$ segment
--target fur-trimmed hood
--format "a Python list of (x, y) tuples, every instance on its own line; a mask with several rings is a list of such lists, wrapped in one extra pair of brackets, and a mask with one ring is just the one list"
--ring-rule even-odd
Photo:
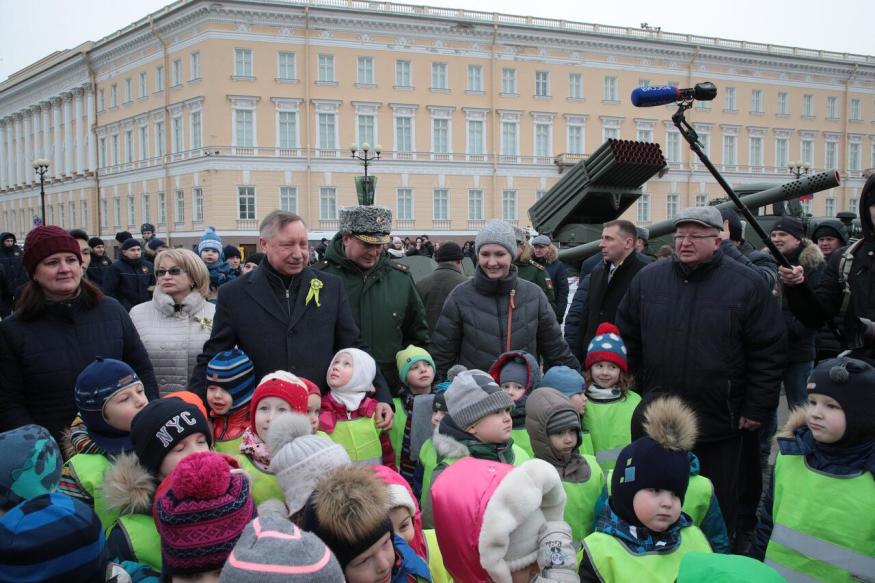
[(796, 430), (807, 423), (805, 407), (798, 407), (790, 412), (790, 415), (787, 421), (782, 428), (778, 432), (775, 437), (788, 438), (793, 438)]
[(438, 459), (449, 458), (458, 458), (467, 457), (471, 454), (469, 448), (461, 442), (454, 438), (440, 431), (440, 424), (435, 428), (432, 437), (432, 443), (436, 452)]
[(806, 238), (802, 240), (800, 247), (802, 249), (799, 254), (799, 265), (803, 266), (806, 270), (812, 270), (816, 269), (825, 263), (825, 258), (821, 250), (814, 242)]
[(527, 369), (528, 375), (528, 381), (525, 388), (527, 395), (541, 384), (542, 376), (540, 368), (537, 359), (530, 353), (523, 351), (516, 350), (501, 354), (488, 371), (489, 375), (500, 385), (500, 377), (502, 368), (509, 362), (515, 360), (522, 360)]
[(122, 514), (152, 514), (152, 505), (157, 489), (156, 478), (140, 463), (135, 453), (128, 453), (119, 455), (112, 466), (105, 473), (103, 486), (105, 499), (109, 508), (118, 511)]

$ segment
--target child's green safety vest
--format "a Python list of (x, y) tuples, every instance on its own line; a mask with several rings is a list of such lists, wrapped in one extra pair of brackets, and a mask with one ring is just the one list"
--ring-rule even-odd
[(73, 456), (68, 462), (72, 468), (76, 479), (85, 491), (92, 497), (94, 504), (94, 511), (101, 523), (106, 533), (119, 517), (119, 511), (108, 509), (103, 489), (104, 474), (113, 465), (108, 458), (101, 454), (87, 454), (81, 453)]
[(597, 461), (604, 471), (612, 470), (622, 449), (631, 443), (631, 419), (634, 411), (641, 399), (637, 393), (629, 391), (624, 398), (614, 401), (604, 403), (594, 400), (589, 400), (586, 405), (583, 421), (584, 425), (591, 435)]
[(245, 470), (250, 477), (251, 491), (252, 498), (256, 506), (269, 499), (277, 499), (284, 502), (285, 496), (281, 488), (275, 475), (260, 469), (244, 454), (237, 454), (234, 458), (239, 461), (241, 468)]
[(334, 431), (328, 435), (334, 442), (344, 447), (353, 462), (364, 463), (379, 465), (382, 460), (382, 449), (379, 432), (376, 428), (373, 417), (363, 417), (358, 419), (346, 420), (338, 420), (334, 427)]
[(566, 495), (566, 504), (564, 514), (564, 518), (572, 530), (572, 538), (575, 545), (579, 544), (584, 538), (593, 532), (595, 521), (595, 507), (605, 487), (605, 477), (595, 458), (589, 455), (581, 455), (589, 466), (591, 474), (589, 479), (585, 482), (562, 482)]

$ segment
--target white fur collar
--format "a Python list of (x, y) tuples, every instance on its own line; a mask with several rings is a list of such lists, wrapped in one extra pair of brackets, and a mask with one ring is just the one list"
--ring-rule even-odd
[[(175, 303), (173, 298), (163, 292), (156, 286), (153, 293), (153, 301), (158, 311), (167, 316), (171, 316), (176, 313), (174, 307)], [(195, 290), (189, 293), (183, 301), (181, 312), (190, 317), (198, 313), (202, 308), (206, 300), (203, 297), (199, 292)]]

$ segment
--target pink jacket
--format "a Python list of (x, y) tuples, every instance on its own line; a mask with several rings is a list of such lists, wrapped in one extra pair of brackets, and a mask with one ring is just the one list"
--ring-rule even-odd
[(428, 555), (426, 549), (426, 545), (422, 530), (422, 519), (419, 504), (410, 486), (407, 482), (398, 472), (391, 468), (384, 466), (378, 466), (370, 466), (383, 483), (389, 486), (395, 485), (402, 486), (408, 493), (415, 510), (413, 514), (414, 539), (408, 543), (412, 550), (424, 560), (428, 561)]
[(454, 580), (469, 583), (491, 583), (492, 579), (481, 566), (479, 544), (484, 512), (493, 493), (504, 478), (514, 467), (508, 464), (465, 457), (453, 463), (443, 471), (431, 487), (433, 517), (439, 545), (445, 566)]

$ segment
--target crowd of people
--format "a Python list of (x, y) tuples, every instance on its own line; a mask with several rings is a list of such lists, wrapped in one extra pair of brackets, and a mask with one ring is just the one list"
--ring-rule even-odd
[[(23, 251), (13, 236), (2, 233), (0, 361), (0, 581), (219, 581), (477, 582), (666, 581), (867, 581), (875, 571), (875, 292), (875, 178), (869, 178), (859, 199), (863, 238), (851, 242), (840, 222), (823, 222), (809, 239), (800, 220), (784, 216), (770, 229), (780, 259), (747, 243), (737, 214), (703, 206), (678, 213), (671, 256), (659, 260), (644, 253), (647, 234), (626, 219), (604, 223), (598, 259), (579, 266), (578, 290), (569, 298), (569, 278), (549, 235), (527, 236), (504, 221), (489, 221), (471, 242), (405, 240), (393, 235), (391, 210), (373, 205), (341, 209), (339, 233), (313, 247), (304, 220), (291, 212), (273, 211), (260, 222), (258, 253), (245, 257), (210, 227), (193, 250), (169, 247), (144, 223), (140, 239), (120, 232), (115, 262), (102, 239), (45, 225), (28, 232)], [(416, 282), (401, 256), (431, 256), (437, 269)], [(777, 410), (781, 386), (791, 411), (787, 426), (777, 430)], [(476, 265), (471, 278), (461, 268), (466, 256)]]

